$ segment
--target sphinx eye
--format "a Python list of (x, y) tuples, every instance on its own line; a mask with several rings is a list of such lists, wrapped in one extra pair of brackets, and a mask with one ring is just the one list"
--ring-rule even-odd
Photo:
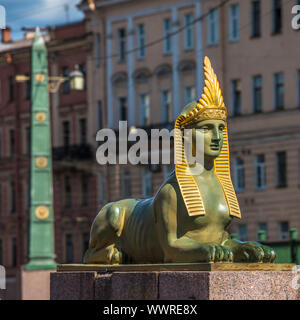
[(219, 126), (219, 130), (222, 131), (223, 131), (225, 127), (223, 126)]

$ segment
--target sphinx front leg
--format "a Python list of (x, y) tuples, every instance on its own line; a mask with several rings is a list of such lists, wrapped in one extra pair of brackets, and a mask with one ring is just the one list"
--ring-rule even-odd
[(123, 261), (123, 254), (114, 244), (102, 249), (90, 248), (87, 250), (84, 256), (84, 263), (87, 264), (121, 264)]

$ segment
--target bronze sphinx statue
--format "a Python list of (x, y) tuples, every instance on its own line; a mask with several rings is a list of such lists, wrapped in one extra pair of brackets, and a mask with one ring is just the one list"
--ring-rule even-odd
[[(239, 206), (230, 177), (228, 136), (227, 129), (227, 111), (225, 107), (217, 78), (211, 66), (209, 59), (205, 56), (204, 63), (205, 86), (204, 92), (198, 102), (193, 102), (186, 106), (175, 122), (175, 169), (161, 186), (154, 197), (142, 200), (138, 199), (127, 199), (105, 205), (95, 218), (91, 231), (89, 247), (84, 257), (84, 263), (89, 264), (157, 263), (236, 262), (274, 262), (276, 255), (273, 249), (256, 242), (244, 242), (230, 239), (228, 229), (233, 217), (241, 218)], [(177, 164), (176, 159), (184, 154), (182, 136), (177, 133), (187, 128), (192, 129), (192, 137), (194, 142), (197, 135), (201, 135), (204, 140), (204, 162), (201, 174), (192, 175), (188, 164), (183, 156), (181, 164)]]

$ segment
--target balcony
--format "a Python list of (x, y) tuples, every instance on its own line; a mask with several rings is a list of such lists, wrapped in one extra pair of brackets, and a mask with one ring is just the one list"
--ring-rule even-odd
[(64, 161), (81, 160), (90, 160), (94, 157), (93, 153), (92, 146), (88, 144), (83, 144), (79, 145), (71, 145), (67, 146), (55, 147), (52, 150), (52, 155), (53, 161), (59, 161), (66, 160)]

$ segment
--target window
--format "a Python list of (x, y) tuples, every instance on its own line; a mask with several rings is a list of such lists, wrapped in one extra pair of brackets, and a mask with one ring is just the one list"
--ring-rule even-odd
[(87, 130), (86, 119), (84, 118), (79, 120), (80, 132), (80, 143), (81, 145), (85, 145), (87, 142)]
[(277, 170), (277, 186), (278, 188), (282, 188), (287, 187), (287, 175), (286, 156), (286, 152), (282, 151), (284, 152), (277, 152), (276, 155), (277, 164), (276, 162)]
[(279, 238), (280, 240), (284, 240), (289, 239), (289, 222), (285, 221), (281, 222), (279, 222)]
[(66, 234), (65, 242), (66, 254), (66, 263), (72, 263), (73, 261), (73, 238), (71, 234)]
[(65, 176), (65, 208), (69, 208), (71, 207), (72, 199), (71, 190), (71, 186), (70, 177), (69, 176)]
[(12, 252), (11, 250), (12, 256), (12, 267), (16, 267), (17, 265), (17, 240), (14, 236), (14, 238), (12, 238)]
[(300, 187), (300, 151), (298, 151), (298, 183)]
[(10, 151), (10, 156), (13, 157), (15, 152), (15, 134), (14, 129), (10, 129), (9, 131), (9, 135)]
[(235, 159), (234, 168), (235, 187), (235, 188), (237, 192), (239, 192), (244, 191), (245, 187), (245, 179), (244, 166), (244, 162), (242, 159), (238, 158)]
[(123, 171), (122, 173), (121, 190), (122, 197), (130, 197), (131, 195), (131, 186), (130, 173), (127, 171)]
[(237, 235), (238, 233), (238, 239), (241, 241), (247, 241), (248, 237), (247, 230), (247, 225), (245, 224), (240, 224), (242, 225), (238, 225), (238, 230)]
[(232, 41), (238, 41), (239, 39), (239, 6), (238, 4), (234, 4), (229, 7), (229, 40)]
[(184, 48), (185, 50), (189, 50), (193, 49), (194, 45), (193, 25), (193, 14), (186, 14), (184, 18), (184, 27), (185, 25), (184, 34)]
[(137, 51), (137, 55), (138, 59), (144, 59), (146, 55), (145, 40), (145, 29), (144, 24), (139, 24), (137, 27), (137, 46), (138, 50)]
[(101, 38), (99, 33), (96, 33), (95, 36), (95, 42), (96, 58), (96, 66), (97, 68), (100, 67), (101, 57)]
[(184, 104), (186, 105), (196, 100), (196, 91), (195, 86), (187, 86), (186, 88), (185, 86), (184, 93)]
[[(31, 96), (31, 79), (27, 81), (25, 81), (25, 98), (26, 100), (30, 100)], [(30, 74), (28, 73), (25, 75), (30, 78)]]
[[(63, 94), (69, 94), (70, 92), (70, 84), (69, 80), (67, 80), (63, 82), (62, 86)], [(68, 78), (70, 73), (69, 68), (67, 67), (63, 67), (62, 71), (63, 75), (63, 77), (64, 77)]]
[(261, 155), (257, 155), (255, 158), (255, 185), (256, 189), (265, 189), (265, 161), (264, 156), (262, 153)]
[(3, 262), (3, 241), (4, 240), (0, 239), (0, 265), (1, 265), (5, 264)]
[(241, 114), (241, 85), (240, 80), (232, 80), (231, 83), (232, 99), (231, 97), (232, 105), (232, 113), (235, 117), (236, 116)]
[(171, 19), (165, 19), (163, 22), (163, 35), (164, 39), (163, 46), (163, 53), (166, 54), (170, 54), (172, 49), (172, 39), (170, 35), (171, 31)]
[[(2, 186), (0, 183), (0, 217), (2, 214)], [(1, 266), (1, 262), (0, 264)]]
[(280, 0), (272, 0), (272, 33), (275, 34), (281, 33), (282, 29), (282, 1)]
[(298, 99), (298, 107), (300, 107), (300, 70), (298, 70), (297, 75), (297, 85)]
[(102, 102), (100, 99), (97, 104), (97, 114), (98, 130), (99, 130), (103, 128), (103, 117)]
[(125, 62), (126, 60), (126, 30), (123, 28), (118, 30), (118, 61), (121, 62)]
[(64, 121), (63, 124), (63, 144), (65, 148), (68, 148), (70, 144), (70, 125), (69, 121)]
[(152, 175), (151, 171), (147, 168), (143, 168), (142, 175), (142, 191), (143, 197), (151, 197), (152, 195)]
[(174, 169), (174, 166), (171, 164), (165, 164), (167, 165), (163, 165), (163, 178), (165, 181)]
[(16, 196), (15, 192), (16, 194), (15, 184), (16, 183), (12, 182), (10, 184), (10, 213), (13, 214), (15, 213), (16, 209)]
[(26, 149), (28, 155), (29, 154), (31, 153), (31, 131), (30, 127), (26, 127), (26, 137), (27, 151)]
[(267, 223), (263, 222), (264, 223), (259, 223), (258, 226), (258, 231), (264, 231), (266, 235), (266, 239), (268, 239), (268, 234)]
[(165, 123), (166, 123), (172, 120), (171, 115), (171, 94), (170, 90), (163, 90), (161, 93), (161, 102), (162, 118), (162, 122)]
[(9, 80), (8, 82), (9, 86), (9, 90), (8, 94), (9, 102), (12, 102), (14, 99), (14, 78), (13, 76), (9, 76)]
[(83, 174), (81, 178), (81, 188), (82, 194), (81, 205), (84, 207), (88, 206), (88, 176), (84, 174)]
[(218, 13), (217, 9), (211, 9), (209, 13), (207, 19), (207, 28), (208, 36), (207, 34), (208, 40), (208, 45), (214, 45), (218, 44)]
[(274, 74), (274, 106), (275, 110), (282, 110), (284, 107), (284, 78), (283, 73), (276, 73), (278, 74)]
[(254, 76), (252, 79), (252, 87), (253, 92), (252, 94), (253, 98), (252, 100), (253, 106), (253, 110), (256, 114), (257, 113), (262, 111), (262, 78), (259, 74), (258, 76)]
[(148, 94), (144, 94), (140, 95), (139, 103), (140, 105), (140, 125), (141, 125), (145, 126), (150, 124), (150, 98)]
[(104, 174), (101, 170), (99, 173), (99, 203), (101, 204), (105, 202), (106, 198), (106, 192), (105, 194), (106, 187)]
[(89, 240), (90, 234), (88, 233), (84, 233), (82, 236), (82, 258), (87, 250), (88, 250), (89, 246)]
[(252, 2), (251, 3), (251, 37), (259, 37), (261, 34), (261, 6), (260, 1), (254, 1)]
[(127, 98), (125, 97), (119, 97), (118, 100), (119, 117), (119, 121), (127, 121)]

